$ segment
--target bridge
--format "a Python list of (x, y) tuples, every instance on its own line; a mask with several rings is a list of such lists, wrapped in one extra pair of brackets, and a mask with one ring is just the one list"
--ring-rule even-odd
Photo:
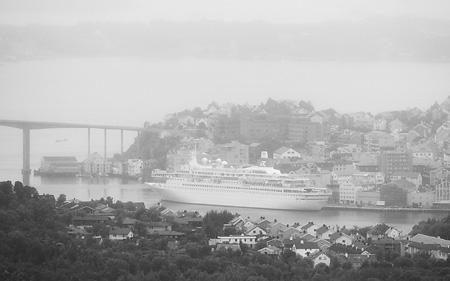
[[(150, 128), (126, 126), (95, 125), (89, 124), (62, 123), (58, 122), (43, 122), (31, 121), (9, 120), (0, 120), (0, 126), (10, 127), (20, 129), (23, 131), (23, 165), (22, 172), (24, 185), (29, 185), (31, 172), (30, 165), (30, 146), (31, 142), (30, 135), (30, 130), (51, 129), (60, 129), (81, 128), (88, 129), (88, 157), (90, 154), (90, 129), (104, 129), (104, 155), (106, 158), (107, 136), (107, 130), (121, 130), (121, 154), (123, 154), (123, 131), (136, 131), (139, 137), (140, 132), (149, 132), (160, 133), (164, 131), (170, 134), (180, 135), (179, 132), (157, 128)], [(139, 150), (139, 141), (138, 143), (138, 152)]]

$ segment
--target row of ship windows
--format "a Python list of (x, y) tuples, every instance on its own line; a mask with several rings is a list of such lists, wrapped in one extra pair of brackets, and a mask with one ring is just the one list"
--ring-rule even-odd
[[(175, 187), (179, 189), (192, 190), (196, 190), (200, 191), (201, 190), (205, 190), (202, 188), (193, 188), (193, 189), (190, 187), (186, 188), (180, 187)], [(285, 196), (296, 197), (298, 196), (294, 194), (281, 194), (281, 196)], [(216, 190), (219, 192), (234, 192), (236, 191), (230, 190)], [(256, 193), (248, 190), (244, 191), (241, 192), (243, 193), (247, 193), (254, 194)], [(274, 193), (262, 193), (258, 192), (258, 194), (272, 195)], [(260, 191), (262, 190), (257, 190)], [(313, 199), (315, 198), (310, 198)], [(254, 191), (256, 191), (255, 189)], [(309, 197), (308, 199), (310, 199)]]

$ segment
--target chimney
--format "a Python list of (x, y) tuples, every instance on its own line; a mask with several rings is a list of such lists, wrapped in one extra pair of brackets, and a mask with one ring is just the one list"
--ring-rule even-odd
[(261, 151), (261, 159), (268, 159), (268, 152), (266, 151)]

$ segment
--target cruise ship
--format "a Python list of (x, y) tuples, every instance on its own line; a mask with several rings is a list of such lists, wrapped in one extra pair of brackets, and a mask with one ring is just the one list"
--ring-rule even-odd
[(327, 188), (315, 187), (310, 185), (309, 179), (300, 177), (294, 174), (283, 174), (271, 167), (264, 167), (256, 166), (244, 168), (235, 168), (220, 159), (211, 163), (206, 159), (202, 159), (202, 164), (198, 163), (194, 156), (188, 165), (183, 166), (180, 170), (168, 175), (165, 183), (145, 183), (159, 191), (162, 200), (186, 203), (255, 208), (293, 210), (320, 210), (325, 204), (331, 194)]

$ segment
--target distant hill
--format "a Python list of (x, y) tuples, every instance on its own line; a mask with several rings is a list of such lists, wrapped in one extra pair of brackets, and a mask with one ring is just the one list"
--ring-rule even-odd
[(141, 23), (85, 23), (72, 26), (50, 26), (38, 25), (18, 26), (0, 25), (0, 60), (51, 56), (147, 56), (176, 58), (181, 57), (251, 59), (347, 60), (399, 60), (450, 61), (450, 21), (413, 18), (398, 18), (378, 17), (359, 21), (337, 20), (314, 24), (276, 24), (264, 22), (238, 22), (232, 23), (209, 20), (185, 22), (153, 21), (147, 24)]

